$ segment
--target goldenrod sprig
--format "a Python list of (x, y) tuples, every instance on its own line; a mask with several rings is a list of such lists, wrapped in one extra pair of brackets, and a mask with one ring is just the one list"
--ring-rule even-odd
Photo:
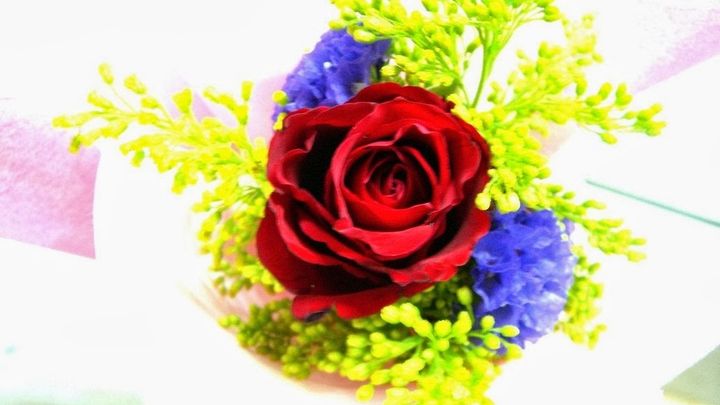
[[(422, 0), (423, 10), (408, 11), (399, 0), (333, 0), (341, 15), (330, 24), (335, 29), (346, 28), (359, 42), (371, 42), (381, 39), (391, 39), (390, 62), (381, 69), (382, 79), (424, 87), (445, 96), (459, 92), (474, 106), (480, 98), (483, 87), (492, 70), (495, 60), (507, 43), (516, 29), (529, 22), (540, 20), (552, 21), (559, 18), (559, 13), (552, 0), (525, 0), (511, 1), (495, 0), (475, 1), (443, 0)], [(472, 96), (466, 88), (466, 75), (478, 50), (482, 51), (482, 66), (477, 89)]]
[[(637, 133), (653, 136), (659, 135), (665, 123), (655, 119), (661, 108), (658, 104), (639, 110), (631, 109), (632, 97), (626, 85), (603, 84), (594, 92), (588, 92), (587, 67), (602, 60), (595, 50), (596, 38), (592, 30), (593, 18), (588, 16), (577, 23), (570, 23), (549, 0), (422, 0), (423, 10), (408, 11), (398, 0), (334, 0), (341, 16), (330, 25), (335, 28), (346, 28), (360, 42), (370, 42), (380, 39), (392, 39), (391, 60), (382, 70), (383, 79), (426, 87), (448, 97), (456, 106), (454, 112), (479, 129), (490, 145), (492, 157), (489, 183), (477, 197), (477, 205), (483, 209), (495, 208), (502, 212), (514, 211), (524, 205), (532, 209), (552, 209), (560, 219), (573, 221), (587, 231), (589, 244), (607, 254), (620, 254), (633, 261), (641, 260), (644, 256), (637, 248), (645, 243), (623, 227), (621, 220), (597, 218), (595, 211), (604, 208), (603, 204), (593, 200), (575, 202), (575, 194), (545, 180), (551, 176), (547, 158), (542, 151), (542, 139), (551, 133), (554, 125), (564, 125), (571, 122), (599, 136), (604, 143), (615, 144), (621, 134)], [(539, 21), (562, 21), (567, 41), (564, 46), (542, 43), (535, 58), (518, 51), (519, 68), (510, 74), (505, 84), (492, 83), (489, 95), (482, 99), (497, 57), (517, 29), (528, 22)], [(577, 341), (593, 344), (602, 328), (591, 323), (596, 314), (595, 301), (599, 298), (600, 284), (592, 280), (597, 266), (587, 265), (584, 253), (578, 250), (579, 261), (561, 329)], [(472, 67), (473, 54), (482, 51), (482, 66), (476, 69)], [(465, 86), (477, 78), (477, 90), (471, 94)]]
[(211, 190), (204, 193), (201, 201), (193, 207), (195, 211), (209, 214), (201, 226), (200, 235), (203, 251), (213, 255), (212, 269), (218, 273), (215, 281), (221, 292), (233, 293), (259, 282), (275, 292), (281, 289), (279, 284), (247, 248), (254, 238), (258, 223), (263, 216), (265, 203), (272, 189), (265, 176), (267, 160), (267, 148), (262, 137), (251, 141), (246, 132), (248, 116), (248, 102), (253, 88), (249, 82), (243, 84), (240, 98), (210, 88), (203, 93), (206, 99), (228, 110), (236, 121), (236, 126), (229, 126), (213, 116), (198, 119), (193, 110), (193, 93), (188, 88), (177, 93), (171, 99), (178, 113), (174, 118), (169, 108), (147, 92), (147, 87), (134, 75), (128, 76), (123, 82), (125, 93), (133, 97), (131, 101), (115, 85), (115, 79), (109, 66), (103, 63), (98, 70), (114, 101), (97, 91), (90, 92), (87, 99), (92, 109), (78, 114), (59, 116), (52, 121), (56, 127), (72, 129), (76, 131), (71, 143), (71, 150), (76, 151), (103, 138), (117, 138), (133, 129), (140, 129), (142, 134), (124, 142), (120, 147), (123, 154), (131, 155), (133, 165), (139, 165), (146, 159), (150, 159), (161, 172), (174, 172), (172, 191), (179, 193), (202, 180), (210, 185)]
[(595, 219), (591, 212), (604, 207), (601, 203), (593, 201), (574, 203), (574, 193), (566, 191), (559, 185), (540, 181), (551, 176), (547, 158), (541, 151), (542, 145), (540, 138), (550, 133), (552, 124), (560, 125), (574, 121), (599, 133), (605, 142), (614, 143), (619, 132), (638, 132), (653, 136), (658, 134), (665, 123), (653, 120), (659, 109), (657, 105), (641, 111), (627, 110), (632, 98), (623, 84), (614, 91), (614, 101), (603, 103), (612, 92), (612, 85), (606, 83), (594, 94), (586, 95), (587, 81), (584, 68), (600, 59), (595, 50), (595, 37), (592, 31), (592, 18), (587, 17), (578, 24), (564, 22), (568, 44), (564, 47), (542, 43), (535, 61), (520, 51), (520, 68), (509, 75), (507, 89), (494, 82), (488, 100), (494, 106), (488, 111), (479, 111), (459, 104), (455, 111), (478, 128), (490, 144), (492, 157), (491, 180), (477, 199), (479, 207), (486, 209), (493, 203), (502, 212), (516, 211), (522, 204), (533, 209), (552, 209), (559, 218), (570, 220), (588, 230), (590, 244), (609, 254), (621, 254), (632, 260), (639, 260), (643, 255), (633, 248), (642, 245), (644, 241), (631, 235), (629, 231), (621, 228), (621, 220)]
[(492, 91), (487, 99), (493, 107), (487, 113), (493, 115), (484, 119), (482, 129), (491, 130), (497, 128), (506, 129), (526, 123), (534, 131), (546, 136), (549, 132), (548, 123), (563, 125), (571, 121), (599, 135), (603, 141), (610, 144), (617, 143), (617, 134), (632, 132), (655, 136), (660, 134), (664, 123), (654, 119), (661, 109), (660, 105), (654, 105), (646, 109), (634, 111), (629, 109), (633, 98), (624, 83), (614, 87), (611, 83), (605, 83), (594, 93), (588, 94), (588, 82), (585, 71), (587, 67), (601, 60), (595, 49), (596, 39), (593, 31), (593, 16), (587, 16), (577, 23), (563, 21), (567, 43), (562, 46), (543, 42), (539, 48), (535, 60), (523, 52), (518, 52), (519, 68), (510, 74), (504, 87), (498, 83), (492, 83)]
[(370, 400), (378, 387), (386, 386), (386, 404), (407, 404), (449, 401), (458, 404), (490, 404), (485, 393), (493, 379), (500, 373), (497, 360), (515, 358), (521, 355), (520, 347), (508, 341), (520, 332), (515, 326), (497, 326), (490, 315), (477, 322), (473, 316), (474, 295), (464, 283), (470, 277), (466, 269), (455, 279), (435, 286), (430, 290), (383, 309), (379, 315), (347, 321), (330, 312), (315, 322), (302, 322), (292, 317), (289, 300), (276, 301), (262, 307), (252, 306), (248, 319), (244, 320), (233, 314), (220, 320), (221, 325), (235, 332), (239, 343), (282, 362), (285, 374), (298, 378), (306, 378), (314, 369), (331, 373), (338, 373), (353, 381), (365, 382), (357, 391), (357, 399)]
[(556, 324), (555, 329), (561, 331), (570, 337), (575, 343), (588, 345), (590, 347), (594, 347), (601, 333), (606, 330), (606, 325), (597, 322), (596, 318), (599, 313), (597, 302), (602, 296), (604, 286), (593, 279), (601, 264), (591, 262), (587, 257), (581, 245), (574, 245), (573, 249), (578, 261), (574, 271), (575, 280), (569, 293), (564, 313), (560, 321)]

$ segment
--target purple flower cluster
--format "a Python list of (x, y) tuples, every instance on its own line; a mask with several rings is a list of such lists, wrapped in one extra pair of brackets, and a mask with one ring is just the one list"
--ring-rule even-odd
[(476, 311), (478, 319), (486, 315), (494, 315), (497, 325), (516, 325), (521, 333), (510, 341), (523, 346), (526, 341), (533, 342), (551, 331), (566, 303), (568, 292), (573, 280), (572, 270), (577, 260), (572, 253), (565, 232), (551, 211), (532, 211), (524, 208), (516, 212), (505, 214), (494, 213), (492, 230), (479, 241), (473, 252), (475, 267), (471, 270), (474, 281), (473, 289), (480, 298)]
[(360, 89), (370, 83), (372, 69), (377, 69), (383, 64), (385, 55), (389, 47), (389, 41), (380, 41), (370, 44), (363, 44), (356, 41), (345, 30), (329, 31), (322, 36), (320, 42), (315, 46), (314, 50), (304, 56), (298, 65), (288, 76), (285, 84), (282, 89), (287, 95), (290, 103), (275, 110), (274, 118), (281, 112), (290, 112), (303, 108), (311, 108), (319, 106), (332, 106), (344, 103)]

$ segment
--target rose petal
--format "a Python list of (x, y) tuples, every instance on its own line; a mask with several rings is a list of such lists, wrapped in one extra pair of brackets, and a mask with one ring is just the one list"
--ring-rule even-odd
[(350, 191), (343, 188), (341, 196), (344, 206), (344, 210), (340, 217), (343, 225), (347, 222), (351, 226), (355, 226), (373, 230), (381, 230), (392, 231), (406, 229), (423, 223), (430, 213), (433, 212), (433, 207), (428, 203), (419, 204), (405, 208), (393, 208), (371, 199), (362, 199)]
[(388, 284), (381, 274), (375, 277), (371, 275), (359, 278), (346, 271), (347, 267), (336, 265), (325, 266), (317, 265), (304, 261), (293, 253), (284, 242), (281, 230), (278, 226), (278, 218), (268, 206), (258, 229), (257, 237), (258, 257), (268, 270), (291, 292), (297, 294), (344, 294), (366, 289), (372, 289), (379, 285)]
[(378, 106), (371, 115), (358, 122), (348, 135), (347, 141), (338, 148), (331, 164), (334, 175), (333, 182), (337, 185), (343, 172), (343, 163), (348, 161), (350, 154), (364, 145), (377, 144), (386, 144), (389, 138), (397, 146), (407, 146), (421, 151), (424, 158), (435, 170), (437, 184), (433, 185), (434, 196), (433, 205), (444, 206), (459, 199), (458, 194), (450, 185), (452, 172), (448, 147), (445, 137), (448, 128), (459, 128), (455, 118), (436, 107), (431, 105), (408, 102), (404, 100), (394, 100)]
[(454, 237), (437, 252), (407, 268), (399, 271), (393, 271), (388, 273), (394, 282), (404, 285), (410, 283), (437, 281), (445, 281), (454, 276), (458, 267), (467, 263), (474, 246), (480, 238), (488, 232), (491, 224), (490, 216), (485, 212), (473, 207), (465, 218), (458, 224), (459, 228)]
[(475, 142), (471, 142), (466, 133), (459, 133), (455, 131), (444, 131), (444, 137), (449, 149), (457, 156), (461, 156), (463, 158), (448, 159), (451, 166), (452, 180), (455, 186), (451, 189), (458, 191), (453, 196), (453, 200), (446, 202), (449, 204), (455, 205), (465, 198), (465, 194), (463, 191), (464, 184), (475, 177), (482, 162), (482, 156), (479, 145)]
[(308, 262), (314, 264), (326, 266), (338, 265), (342, 263), (329, 251), (320, 249), (310, 241), (307, 238), (301, 231), (291, 224), (296, 224), (297, 209), (301, 210), (301, 207), (293, 207), (286, 195), (275, 193), (271, 195), (267, 205), (266, 214), (271, 211), (274, 215), (274, 221), (279, 232), (281, 243), (287, 245), (287, 249), (300, 259)]
[(363, 186), (358, 191), (357, 184), (351, 190), (363, 199), (369, 197), (382, 204), (395, 208), (402, 208), (427, 201), (433, 187), (428, 181), (428, 175), (425, 174), (422, 166), (417, 163), (413, 155), (407, 156), (401, 149), (393, 148), (391, 158), (374, 159), (377, 161), (363, 175)]
[[(401, 121), (394, 124), (406, 123), (405, 127), (393, 128), (392, 136), (379, 136), (370, 126), (362, 129), (358, 125), (351, 131), (354, 135), (349, 135), (347, 140), (338, 148), (331, 164), (331, 172), (339, 218), (347, 219), (354, 223), (359, 221), (356, 225), (378, 230), (392, 230), (417, 224), (419, 214), (409, 218), (404, 215), (427, 213), (429, 211), (417, 209), (418, 205), (408, 208), (408, 212), (390, 212), (391, 208), (375, 201), (367, 201), (363, 198), (358, 198), (346, 189), (343, 175), (352, 168), (352, 163), (368, 151), (365, 149), (384, 149), (400, 143), (413, 143), (405, 138), (421, 137), (431, 145), (421, 148), (428, 149), (434, 154), (443, 155), (443, 157), (434, 157), (435, 162), (440, 162), (439, 177), (440, 183), (431, 185), (434, 196), (432, 206), (443, 208), (445, 201), (452, 201), (457, 192), (449, 187), (451, 183), (447, 145), (439, 132), (431, 132), (414, 122)], [(389, 108), (384, 104), (377, 107), (373, 114)], [(439, 112), (437, 108), (429, 106), (435, 114)], [(449, 122), (450, 126), (455, 126), (454, 122)], [(418, 206), (427, 207), (426, 203)], [(390, 222), (387, 226), (384, 222)]]
[(436, 182), (432, 184), (432, 189), (433, 193), (432, 202), (433, 206), (437, 208), (442, 208), (452, 204), (453, 206), (459, 200), (457, 190), (451, 186), (453, 179), (453, 174), (450, 155), (447, 140), (442, 132), (429, 131), (419, 126), (415, 125), (406, 129), (403, 135), (402, 141), (398, 143), (409, 149), (418, 151), (421, 158), (418, 163), (427, 162), (433, 162), (436, 178)]
[[(331, 228), (323, 226), (315, 219), (306, 214), (299, 212), (297, 218), (297, 222), (301, 231), (309, 238), (326, 246), (328, 250), (341, 257), (357, 263), (357, 265), (365, 267), (379, 267), (381, 264), (367, 255), (368, 252), (364, 252), (346, 241), (340, 240), (339, 234), (332, 232)], [(362, 278), (369, 278), (373, 280), (378, 281), (376, 277), (365, 269), (361, 269), (347, 263), (338, 261), (335, 263), (340, 265), (357, 277)]]
[(307, 123), (313, 118), (328, 108), (326, 107), (320, 107), (310, 110), (304, 109), (296, 111), (286, 117), (284, 121), (284, 128), (280, 131), (276, 132), (270, 141), (268, 155), (268, 174), (270, 177), (272, 172), (281, 159), (291, 150), (295, 149), (308, 150), (310, 146), (307, 145), (308, 131)]
[(403, 296), (411, 296), (430, 287), (432, 283), (414, 284), (403, 287), (395, 285), (390, 285), (343, 295), (308, 295), (295, 297), (292, 306), (292, 311), (294, 316), (301, 319), (307, 319), (329, 310), (334, 307), (338, 316), (344, 319), (351, 319), (369, 316), (379, 311), (384, 307), (393, 303)]
[(370, 150), (359, 162), (352, 165), (346, 177), (344, 186), (361, 200), (367, 201), (371, 200), (391, 208), (402, 209), (414, 204), (420, 203), (424, 201), (425, 190), (429, 189), (429, 185), (421, 183), (420, 176), (417, 172), (417, 167), (413, 168), (413, 162), (393, 151), (389, 153), (378, 153)]
[(392, 161), (392, 156), (388, 153), (384, 153), (374, 150), (365, 150), (359, 153), (352, 155), (348, 164), (349, 169), (345, 177), (345, 185), (351, 191), (362, 199), (367, 200), (372, 198), (368, 191), (367, 185), (371, 181), (372, 175), (377, 169), (377, 167)]
[(297, 318), (305, 319), (315, 314), (326, 311), (335, 306), (340, 317), (347, 319), (368, 316), (378, 311), (383, 307), (394, 302), (401, 296), (409, 296), (428, 288), (431, 284), (414, 284), (403, 287), (396, 285), (381, 285), (377, 287), (357, 279), (335, 267), (316, 266), (300, 260), (288, 250), (282, 242), (275, 214), (268, 208), (259, 227), (257, 237), (259, 259), (268, 269), (290, 292), (298, 294), (293, 303), (293, 313)]
[(257, 243), (258, 257), (263, 264), (278, 280), (287, 290), (293, 293), (298, 293), (308, 288), (308, 286), (322, 284), (317, 271), (317, 266), (306, 261), (301, 260), (290, 252), (280, 234), (277, 224), (276, 217), (269, 205), (265, 212), (265, 216), (259, 226), (257, 233)]
[(421, 162), (418, 162), (415, 155), (406, 153), (404, 149), (398, 148), (396, 152), (405, 170), (405, 189), (403, 194), (399, 198), (399, 204), (407, 205), (420, 203), (428, 201), (435, 183), (430, 180), (434, 178), (434, 173), (427, 173)]
[(386, 82), (367, 87), (361, 90), (352, 98), (347, 103), (368, 102), (383, 103), (398, 98), (402, 98), (406, 100), (416, 102), (433, 105), (445, 111), (449, 112), (452, 108), (453, 104), (446, 101), (437, 95), (419, 87), (413, 86), (402, 86), (396, 83)]
[(415, 127), (425, 132), (439, 131), (456, 126), (451, 115), (435, 106), (398, 99), (378, 105), (373, 112), (356, 123), (348, 135), (348, 138), (357, 137), (358, 144), (373, 142), (380, 138), (393, 136), (400, 128)]
[(358, 102), (352, 104), (348, 103), (324, 109), (306, 124), (310, 127), (317, 127), (321, 126), (325, 127), (346, 128), (350, 128), (366, 116), (371, 114), (376, 106), (374, 103)]
[(335, 230), (350, 239), (365, 243), (379, 259), (384, 261), (401, 259), (410, 255), (422, 248), (435, 236), (437, 228), (436, 223), (432, 223), (396, 231), (370, 231), (354, 227), (340, 228), (336, 225)]
[(419, 166), (418, 171), (422, 172), (427, 178), (428, 185), (432, 187), (438, 183), (437, 175), (434, 168), (430, 166), (426, 158), (422, 155), (420, 151), (414, 148), (407, 146), (399, 146), (398, 149), (402, 154), (404, 156), (408, 156), (412, 157), (412, 161)]

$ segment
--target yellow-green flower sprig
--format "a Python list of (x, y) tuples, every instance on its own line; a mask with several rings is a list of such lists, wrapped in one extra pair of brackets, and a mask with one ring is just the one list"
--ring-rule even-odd
[(548, 123), (563, 125), (571, 121), (599, 135), (605, 143), (615, 144), (620, 133), (640, 133), (651, 136), (659, 135), (665, 123), (653, 119), (662, 109), (658, 104), (642, 110), (628, 110), (633, 99), (625, 84), (614, 86), (610, 83), (605, 83), (594, 93), (588, 94), (588, 82), (585, 71), (588, 66), (602, 60), (595, 50), (596, 39), (593, 29), (593, 16), (585, 16), (579, 23), (563, 22), (567, 43), (564, 47), (543, 42), (537, 52), (537, 58), (533, 59), (522, 51), (518, 52), (519, 69), (511, 73), (504, 87), (498, 83), (492, 83), (492, 92), (487, 98), (493, 107), (483, 118), (484, 130), (511, 129), (511, 125), (528, 124), (532, 130), (546, 137), (549, 133)]
[(595, 218), (593, 212), (604, 209), (605, 205), (595, 200), (587, 200), (582, 203), (575, 203), (575, 193), (563, 189), (561, 185), (549, 184), (534, 184), (530, 189), (536, 198), (529, 207), (535, 209), (551, 209), (560, 218), (569, 220), (587, 230), (589, 244), (606, 254), (611, 254), (624, 256), (632, 262), (638, 262), (644, 259), (646, 255), (637, 247), (645, 246), (646, 239), (634, 236), (630, 230), (623, 227), (622, 219)]
[[(653, 136), (659, 135), (665, 123), (654, 119), (661, 109), (658, 104), (638, 111), (630, 109), (632, 98), (625, 85), (613, 86), (606, 82), (594, 93), (589, 93), (585, 71), (586, 67), (602, 60), (595, 50), (596, 38), (592, 31), (593, 17), (585, 17), (578, 23), (563, 21), (567, 42), (566, 47), (542, 43), (534, 59), (519, 51), (520, 68), (510, 75), (505, 86), (493, 82), (487, 100), (491, 108), (481, 112), (465, 101), (462, 93), (449, 96), (456, 104), (455, 112), (479, 129), (490, 145), (492, 154), (492, 166), (489, 183), (476, 200), (483, 210), (493, 206), (502, 212), (516, 211), (522, 204), (532, 209), (551, 209), (560, 218), (569, 220), (587, 230), (589, 244), (605, 253), (622, 255), (635, 262), (645, 257), (637, 248), (645, 243), (644, 239), (633, 236), (629, 230), (622, 228), (622, 220), (596, 218), (595, 211), (605, 207), (592, 199), (581, 203), (575, 202), (575, 195), (558, 185), (544, 182), (551, 175), (547, 158), (542, 152), (541, 138), (550, 135), (553, 125), (564, 125), (571, 121), (586, 129), (599, 135), (600, 139), (609, 144), (616, 143), (620, 134), (637, 133)], [(588, 261), (580, 245), (574, 247), (578, 260), (564, 316), (556, 328), (565, 333), (575, 342), (593, 346), (606, 326), (595, 321), (598, 311), (597, 303), (602, 293), (602, 285), (593, 278), (600, 265)]]
[(623, 84), (613, 90), (613, 86), (606, 82), (595, 94), (587, 95), (586, 67), (600, 59), (595, 50), (595, 37), (592, 31), (592, 17), (586, 17), (578, 24), (564, 23), (568, 44), (564, 47), (542, 43), (535, 61), (520, 51), (520, 69), (511, 74), (507, 81), (507, 89), (495, 82), (487, 99), (493, 107), (488, 111), (481, 112), (458, 103), (455, 112), (478, 128), (490, 145), (492, 158), (489, 183), (477, 198), (479, 208), (486, 209), (493, 205), (503, 213), (518, 210), (522, 204), (533, 209), (552, 209), (559, 218), (572, 220), (589, 232), (589, 243), (605, 253), (623, 255), (636, 262), (644, 256), (634, 248), (645, 243), (642, 239), (634, 237), (628, 230), (621, 228), (622, 222), (618, 220), (596, 219), (591, 216), (592, 210), (602, 208), (602, 204), (594, 201), (574, 203), (574, 193), (563, 190), (559, 185), (540, 182), (551, 175), (547, 157), (542, 152), (542, 144), (539, 138), (550, 134), (552, 124), (562, 125), (573, 121), (600, 134), (605, 142), (614, 143), (618, 134), (626, 132), (637, 132), (652, 136), (658, 135), (665, 123), (653, 120), (660, 108), (656, 106), (637, 111), (628, 110), (632, 97)]
[(134, 165), (139, 165), (146, 159), (150, 159), (160, 172), (174, 172), (172, 191), (179, 193), (202, 180), (212, 187), (194, 207), (195, 211), (209, 214), (201, 226), (199, 234), (203, 251), (213, 256), (212, 270), (217, 273), (216, 284), (222, 293), (231, 293), (258, 283), (273, 291), (280, 291), (280, 285), (247, 248), (253, 239), (271, 189), (265, 175), (267, 159), (267, 148), (262, 138), (251, 141), (246, 132), (248, 116), (248, 102), (253, 88), (249, 82), (243, 84), (240, 98), (210, 89), (203, 93), (206, 99), (227, 109), (236, 120), (236, 126), (230, 127), (214, 117), (197, 118), (193, 111), (193, 93), (188, 88), (179, 92), (171, 98), (179, 115), (173, 117), (166, 106), (147, 92), (147, 87), (134, 75), (128, 76), (123, 82), (124, 91), (115, 85), (115, 78), (109, 66), (103, 63), (98, 70), (111, 98), (96, 91), (90, 92), (87, 99), (92, 109), (81, 113), (56, 117), (53, 121), (54, 126), (77, 131), (71, 142), (71, 152), (91, 145), (102, 138), (117, 138), (135, 129), (141, 129), (142, 134), (121, 144), (120, 149), (123, 154), (130, 155)]
[[(492, 70), (495, 60), (518, 27), (532, 21), (554, 21), (561, 17), (552, 0), (485, 0), (481, 1), (437, 0), (422, 0), (423, 10), (408, 11), (399, 0), (333, 0), (340, 13), (339, 18), (331, 22), (331, 29), (347, 28), (357, 41), (367, 43), (383, 39), (391, 39), (390, 60), (381, 70), (383, 80), (420, 86), (445, 96), (460, 92), (464, 98), (475, 107), (480, 99), (483, 87)], [(466, 89), (465, 74), (470, 69), (474, 56), (478, 51), (482, 51), (482, 66), (478, 80), (477, 89), (473, 95)]]
[(291, 313), (289, 299), (284, 299), (271, 302), (263, 306), (251, 305), (249, 317), (245, 320), (233, 315), (226, 316), (219, 321), (222, 326), (234, 332), (240, 345), (253, 350), (283, 364), (283, 372), (289, 376), (300, 379), (308, 377), (314, 369), (336, 373), (345, 357), (347, 337), (354, 331), (350, 322), (338, 318), (334, 313), (328, 313), (316, 322), (308, 323), (297, 320)]
[[(575, 201), (575, 193), (565, 190), (562, 186), (541, 181), (550, 176), (551, 172), (547, 164), (547, 159), (541, 152), (541, 143), (533, 133), (530, 122), (514, 122), (503, 128), (499, 126), (486, 126), (484, 133), (491, 149), (493, 168), (489, 170), (490, 180), (483, 191), (476, 197), (477, 204), (482, 209), (487, 209), (493, 206), (501, 212), (513, 212), (520, 208), (521, 204), (531, 209), (539, 210), (546, 209), (552, 210), (559, 219), (567, 219), (587, 230), (589, 244), (605, 253), (622, 255), (633, 261), (638, 261), (644, 258), (644, 254), (635, 248), (645, 244), (645, 240), (634, 236), (629, 230), (622, 228), (622, 221), (618, 219), (609, 219), (595, 218), (594, 212), (605, 208), (604, 204), (594, 200), (589, 200), (579, 203)], [(478, 127), (488, 124), (487, 115), (459, 107), (454, 110), (469, 122)]]
[[(485, 132), (493, 153), (494, 168), (490, 170), (491, 180), (477, 200), (480, 207), (487, 208), (492, 204), (502, 212), (516, 211), (522, 204), (531, 209), (551, 209), (558, 218), (569, 220), (586, 230), (589, 244), (607, 254), (622, 255), (632, 261), (642, 260), (645, 255), (636, 248), (645, 244), (645, 240), (634, 236), (629, 229), (622, 228), (622, 220), (597, 218), (595, 212), (604, 208), (603, 204), (594, 200), (588, 200), (581, 203), (575, 202), (575, 193), (564, 190), (562, 186), (540, 181), (550, 175), (550, 170), (546, 165), (546, 158), (540, 151), (541, 145), (538, 139), (533, 135), (530, 122), (516, 124), (505, 129)], [(598, 313), (597, 304), (602, 292), (602, 285), (593, 279), (599, 265), (588, 263), (580, 245), (574, 245), (575, 253), (578, 258), (573, 285), (569, 292), (564, 318), (557, 328), (569, 336), (573, 341), (593, 346), (606, 326), (593, 322)], [(477, 126), (484, 125), (481, 121), (482, 114), (460, 107), (460, 114)]]
[(315, 370), (330, 373), (337, 373), (351, 380), (365, 383), (357, 389), (357, 399), (370, 400), (379, 386), (385, 389), (386, 404), (442, 403), (449, 400), (456, 404), (491, 404), (485, 393), (493, 379), (500, 373), (500, 362), (521, 356), (521, 348), (508, 340), (520, 333), (516, 326), (497, 326), (491, 315), (475, 322), (473, 306), (476, 296), (463, 284), (469, 275), (462, 268), (460, 276), (445, 283), (440, 283), (427, 291), (384, 308), (378, 315), (352, 320), (343, 320), (332, 311), (313, 322), (301, 322), (292, 316), (289, 299), (274, 301), (262, 306), (252, 306), (248, 318), (244, 320), (233, 314), (220, 319), (220, 324), (235, 333), (239, 344), (281, 362), (284, 373), (295, 378), (306, 378)]
[[(513, 356), (519, 354), (519, 349), (503, 338), (517, 336), (517, 328), (510, 326), (495, 329), (492, 317), (484, 319), (479, 329), (473, 330), (473, 317), (466, 311), (460, 311), (453, 321), (444, 319), (432, 322), (424, 317), (415, 305), (407, 302), (402, 304), (389, 306), (382, 310), (380, 318), (388, 324), (409, 331), (410, 335), (406, 337), (401, 333), (392, 334), (399, 329), (390, 329), (390, 333), (376, 332), (352, 342), (362, 349), (369, 348), (370, 354), (357, 359), (358, 363), (345, 374), (350, 380), (367, 381), (358, 391), (358, 399), (370, 399), (377, 386), (389, 384), (392, 388), (387, 389), (387, 404), (401, 404), (430, 403), (450, 400), (456, 404), (490, 403), (485, 393), (490, 383), (499, 373), (499, 368), (495, 362), (499, 357), (496, 352), (503, 346), (514, 347)], [(406, 386), (413, 383), (417, 385), (414, 390)], [(408, 352), (413, 354), (409, 357), (401, 356)]]
[(590, 262), (581, 246), (575, 245), (572, 250), (578, 259), (574, 272), (575, 280), (569, 292), (563, 316), (560, 321), (556, 324), (555, 329), (568, 335), (575, 343), (588, 345), (590, 347), (594, 347), (598, 340), (601, 333), (606, 330), (606, 325), (596, 322), (596, 318), (599, 313), (597, 302), (602, 297), (603, 289), (601, 284), (593, 279), (601, 264)]
[(282, 363), (282, 369), (288, 376), (305, 379), (313, 370), (339, 374), (353, 381), (365, 382), (357, 391), (357, 399), (370, 400), (379, 386), (386, 389), (386, 404), (442, 403), (450, 400), (455, 404), (486, 404), (490, 402), (485, 393), (491, 382), (500, 372), (499, 361), (520, 357), (520, 347), (508, 341), (520, 332), (515, 326), (496, 326), (493, 317), (487, 316), (476, 323), (473, 313), (474, 294), (457, 279), (438, 284), (428, 291), (384, 308), (378, 315), (347, 321), (330, 312), (314, 322), (302, 322), (292, 317), (289, 299), (272, 302), (263, 307), (253, 306), (247, 320), (231, 315), (220, 320), (221, 325), (233, 331), (241, 344)]

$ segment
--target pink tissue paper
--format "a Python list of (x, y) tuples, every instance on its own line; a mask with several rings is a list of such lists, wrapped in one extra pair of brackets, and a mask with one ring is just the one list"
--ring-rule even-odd
[(48, 127), (6, 114), (0, 113), (0, 237), (34, 244), (91, 258), (95, 257), (93, 226), (93, 207), (95, 180), (100, 153), (94, 149), (86, 149), (77, 154), (68, 153), (69, 137)]

